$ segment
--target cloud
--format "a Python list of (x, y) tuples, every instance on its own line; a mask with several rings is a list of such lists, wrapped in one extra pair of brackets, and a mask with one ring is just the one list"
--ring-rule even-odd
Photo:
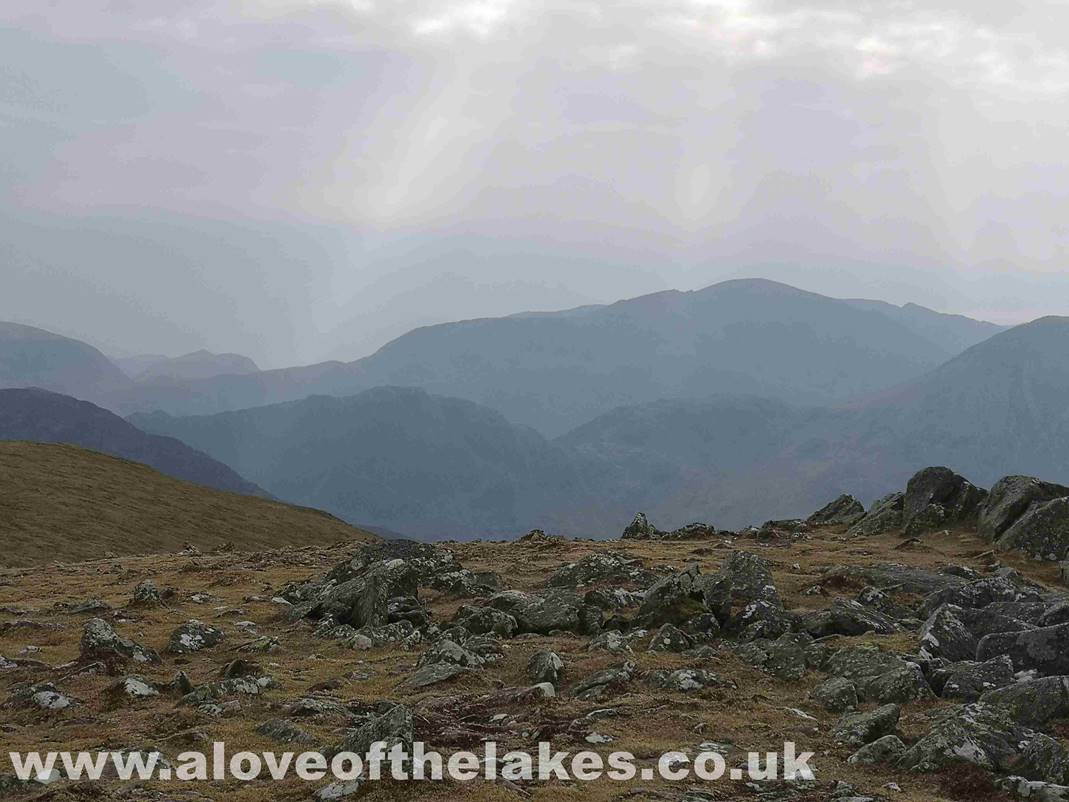
[[(1068, 251), (1069, 169), (1064, 159), (1069, 63), (1069, 6), (1042, 0), (978, 3), (973, 0), (616, 0), (254, 0), (147, 4), (95, 0), (63, 5), (16, 0), (0, 6), (0, 129), (9, 145), (0, 156), (0, 194), (9, 211), (37, 215), (131, 218), (165, 216), (344, 232), (348, 244), (330, 250), (314, 281), (358, 302), (344, 313), (425, 322), (437, 298), (410, 314), (377, 293), (391, 286), (412, 305), (413, 283), (383, 281), (398, 270), (434, 285), (423, 266), (432, 260), (462, 308), (463, 287), (517, 287), (541, 261), (586, 265), (604, 286), (553, 272), (560, 293), (536, 294), (541, 305), (674, 285), (696, 285), (733, 272), (848, 275), (881, 287), (908, 267), (977, 292), (968, 275), (1063, 272)], [(936, 299), (959, 309), (994, 309), (997, 298), (956, 303), (950, 290)], [(616, 265), (630, 276), (616, 289), (593, 264)], [(515, 311), (522, 293), (492, 290), (502, 312)], [(431, 259), (437, 243), (454, 261)], [(923, 297), (937, 282), (912, 282)], [(418, 241), (418, 249), (382, 245)]]

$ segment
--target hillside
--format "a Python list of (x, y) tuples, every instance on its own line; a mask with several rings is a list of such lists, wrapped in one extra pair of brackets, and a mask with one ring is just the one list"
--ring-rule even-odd
[(501, 412), (514, 423), (530, 426), (548, 436), (557, 436), (619, 406), (645, 403), (664, 398), (693, 398), (725, 393), (757, 395), (804, 404), (833, 404), (917, 378), (999, 328), (960, 317), (878, 304), (871, 308), (762, 280), (727, 281), (695, 292), (667, 291), (603, 306), (459, 322), (421, 328), (401, 336), (366, 359), (188, 382), (166, 387), (141, 387), (113, 394), (106, 404), (124, 414), (159, 409), (172, 414), (203, 414), (299, 399), (310, 394), (348, 395), (377, 386), (413, 386), (435, 394), (471, 400)]
[(146, 466), (68, 445), (0, 441), (0, 527), (5, 545), (0, 554), (0, 566), (30, 565), (35, 563), (100, 559), (109, 553), (121, 555), (175, 552), (190, 543), (205, 551), (231, 542), (238, 549), (263, 549), (375, 539), (373, 535), (349, 526), (327, 514), (259, 498), (227, 493), (172, 479)]
[(83, 396), (93, 396), (125, 387), (130, 382), (120, 369), (97, 349), (83, 342), (55, 334), (38, 328), (12, 323), (0, 322), (0, 388), (33, 386)]
[(229, 467), (173, 438), (147, 434), (116, 415), (89, 402), (38, 389), (0, 389), (0, 440), (17, 440), (71, 444), (146, 464), (167, 475), (226, 491), (263, 496), (265, 491), (243, 478)]
[(513, 425), (498, 413), (468, 401), (434, 396), (416, 389), (376, 388), (347, 398), (315, 396), (305, 400), (214, 415), (177, 418), (161, 413), (134, 416), (130, 419), (147, 431), (176, 437), (244, 474), (280, 498), (324, 509), (351, 521), (427, 538), (517, 535), (536, 525), (579, 525), (570, 517), (584, 499), (599, 499), (604, 486), (598, 472), (526, 427)]

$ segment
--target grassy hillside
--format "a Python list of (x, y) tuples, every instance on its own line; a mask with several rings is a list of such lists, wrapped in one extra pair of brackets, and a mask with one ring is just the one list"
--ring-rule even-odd
[(230, 542), (240, 551), (353, 540), (372, 540), (374, 536), (320, 511), (215, 490), (164, 476), (147, 466), (68, 445), (0, 441), (0, 539), (5, 547), (0, 553), (0, 566), (20, 566), (55, 561), (97, 560), (109, 552), (120, 555), (174, 552), (189, 542), (204, 550)]

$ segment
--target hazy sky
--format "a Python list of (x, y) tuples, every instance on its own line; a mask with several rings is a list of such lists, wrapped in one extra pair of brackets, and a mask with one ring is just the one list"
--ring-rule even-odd
[(958, 0), (624, 0), (254, 0), (219, 2), (5, 0), (0, 9), (0, 316), (76, 335), (118, 352), (238, 350), (267, 365), (359, 356), (415, 325), (467, 317), (570, 306), (674, 287), (690, 290), (727, 277), (761, 275), (831, 294), (909, 301), (1009, 322), (1069, 309), (1069, 2)]

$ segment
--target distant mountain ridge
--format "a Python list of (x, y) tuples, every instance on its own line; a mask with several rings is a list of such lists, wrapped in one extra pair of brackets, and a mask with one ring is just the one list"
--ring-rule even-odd
[(947, 464), (980, 485), (1010, 474), (1038, 475), (1067, 484), (1069, 477), (1069, 318), (1046, 318), (991, 337), (914, 381), (864, 401), (840, 406), (803, 407), (772, 399), (733, 395), (664, 400), (616, 408), (551, 441), (485, 407), (409, 389), (381, 388), (349, 398), (322, 398), (210, 416), (177, 418), (162, 414), (134, 416), (133, 420), (148, 430), (178, 437), (248, 474), (280, 497), (321, 507), (344, 517), (426, 537), (513, 536), (535, 526), (600, 537), (618, 534), (636, 510), (645, 510), (662, 528), (673, 528), (697, 519), (732, 528), (759, 522), (759, 516), (789, 517), (807, 514), (843, 492), (871, 501), (902, 486), (917, 470), (929, 465)]
[(417, 386), (437, 395), (468, 399), (501, 412), (512, 422), (529, 426), (554, 437), (617, 407), (670, 398), (693, 398), (726, 393), (755, 395), (808, 404), (833, 404), (912, 380), (997, 331), (1001, 327), (915, 307), (834, 299), (765, 280), (736, 280), (691, 292), (667, 291), (602, 306), (456, 322), (421, 328), (403, 335), (364, 359), (179, 383), (172, 387), (133, 387), (114, 392), (102, 402), (123, 414), (159, 409), (175, 415), (204, 414), (296, 400), (314, 394), (346, 396), (378, 386)]
[(259, 368), (253, 360), (246, 356), (232, 353), (215, 353), (202, 349), (197, 351), (175, 357), (159, 355), (145, 355), (117, 358), (113, 361), (131, 378), (139, 382), (160, 381), (185, 381), (212, 378), (223, 375), (243, 375), (259, 372)]
[(173, 477), (229, 492), (270, 497), (266, 491), (237, 474), (233, 469), (173, 438), (147, 434), (121, 418), (89, 402), (37, 388), (22, 389), (0, 389), (0, 440), (51, 443), (67, 443), (145, 464)]

